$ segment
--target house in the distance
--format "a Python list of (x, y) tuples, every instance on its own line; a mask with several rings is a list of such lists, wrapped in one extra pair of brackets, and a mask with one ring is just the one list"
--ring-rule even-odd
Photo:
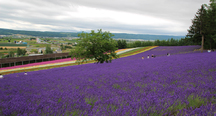
[(62, 53), (62, 50), (58, 48), (56, 51), (56, 53)]
[(36, 38), (36, 42), (39, 43), (41, 43), (41, 39), (40, 38)]

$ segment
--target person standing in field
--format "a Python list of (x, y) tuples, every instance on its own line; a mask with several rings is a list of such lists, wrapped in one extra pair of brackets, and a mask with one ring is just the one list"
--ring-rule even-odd
[(142, 58), (143, 59), (144, 59), (143, 55)]
[(4, 78), (2, 74), (0, 74), (0, 79), (3, 79)]
[(154, 58), (154, 55), (152, 53), (152, 58)]
[(148, 54), (147, 59), (149, 59), (149, 55)]

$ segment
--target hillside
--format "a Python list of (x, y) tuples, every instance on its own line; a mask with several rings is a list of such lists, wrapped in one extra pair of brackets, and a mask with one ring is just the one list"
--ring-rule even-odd
[[(0, 79), (0, 101), (1, 99), (0, 112), (0, 116), (9, 116), (13, 115), (18, 116), (73, 116), (71, 115), (80, 116), (154, 116), (214, 116), (216, 108), (215, 96), (216, 90), (215, 83), (216, 85), (216, 59), (211, 59), (216, 57), (214, 52), (209, 53), (207, 52), (193, 51), (201, 46), (168, 46), (166, 47), (158, 47), (148, 51), (134, 55), (117, 59), (111, 63), (99, 64), (87, 64), (63, 67), (37, 71), (28, 72), (28, 75), (24, 75), (24, 72), (5, 75), (3, 79)], [(141, 56), (147, 57), (145, 56), (155, 54), (157, 58), (141, 59)], [(167, 57), (165, 53), (170, 52), (171, 56)]]
[[(1, 29), (0, 27), (0, 35), (7, 35), (18, 34), (34, 36), (49, 37), (77, 37), (77, 36), (79, 32), (52, 32), (44, 31), (46, 32), (38, 31), (31, 31), (19, 30), (5, 29)], [(119, 33), (111, 33), (115, 35), (113, 38), (118, 39), (120, 38), (125, 39), (135, 39), (152, 40), (157, 40), (155, 39), (163, 40), (172, 39), (170, 38), (176, 39), (180, 39), (186, 37), (184, 36), (177, 36), (161, 35), (156, 35), (140, 34), (135, 34)]]

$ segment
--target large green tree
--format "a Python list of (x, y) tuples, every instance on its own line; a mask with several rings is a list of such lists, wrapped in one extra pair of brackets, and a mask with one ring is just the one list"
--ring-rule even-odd
[(21, 56), (20, 55), (24, 56), (25, 55), (27, 51), (24, 49), (22, 49), (18, 48), (17, 51), (17, 56)]
[(208, 24), (207, 25), (208, 29), (208, 33), (207, 37), (208, 39), (207, 43), (209, 44), (211, 50), (211, 48), (216, 48), (216, 0), (210, 0), (210, 4), (208, 5), (205, 4), (205, 5), (208, 9), (207, 8), (208, 17), (208, 21), (207, 19)]
[(187, 36), (191, 38), (190, 39), (193, 43), (200, 44), (200, 42), (202, 46), (201, 51), (203, 51), (204, 47), (209, 49), (216, 48), (216, 2), (215, 2), (216, 0), (210, 0), (210, 4), (208, 5), (202, 5), (201, 7), (196, 14), (193, 20), (192, 21), (192, 26), (189, 28)]
[(53, 51), (50, 46), (47, 45), (46, 48), (45, 53), (48, 54), (52, 54), (53, 52)]
[(77, 35), (80, 37), (78, 44), (75, 48), (76, 49), (71, 50), (70, 54), (73, 60), (74, 56), (75, 57), (78, 63), (87, 62), (87, 60), (92, 59), (96, 60), (97, 62), (98, 63), (111, 62), (113, 58), (118, 58), (117, 54), (115, 52), (117, 49), (117, 45), (116, 41), (112, 39), (112, 36), (115, 36), (109, 32), (102, 32), (102, 29), (99, 29), (97, 33), (93, 30), (92, 29), (91, 33), (87, 33), (81, 32), (83, 33)]
[(201, 7), (196, 14), (193, 20), (192, 21), (192, 26), (189, 27), (191, 28), (189, 28), (187, 36), (191, 37), (192, 41), (196, 43), (199, 43), (201, 39), (201, 51), (203, 51), (204, 47), (204, 40), (205, 36), (207, 33), (207, 28), (208, 30), (207, 23), (207, 10), (206, 10), (204, 5), (201, 5)]
[(127, 43), (126, 40), (118, 40), (117, 43), (118, 49), (125, 49), (127, 47)]

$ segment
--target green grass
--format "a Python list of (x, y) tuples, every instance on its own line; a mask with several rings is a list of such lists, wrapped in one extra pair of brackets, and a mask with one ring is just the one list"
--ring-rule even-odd
[(176, 115), (180, 112), (178, 111), (181, 110), (185, 108), (190, 108), (192, 107), (193, 109), (198, 108), (201, 106), (206, 104), (206, 100), (198, 96), (190, 95), (187, 99), (187, 100), (189, 103), (190, 104), (182, 103), (180, 102), (182, 101), (177, 101), (169, 107), (168, 107), (167, 111), (172, 113), (170, 114), (172, 115)]
[(85, 98), (85, 102), (90, 105), (91, 105), (91, 109), (92, 109), (94, 105), (97, 100), (92, 98)]
[(117, 84), (113, 84), (113, 86), (112, 87), (116, 89), (119, 89), (120, 87), (121, 86)]
[(190, 95), (188, 98), (188, 102), (190, 103), (186, 106), (191, 107), (193, 107), (198, 108), (203, 105), (205, 104), (205, 99), (202, 98), (198, 96)]
[(50, 46), (50, 44), (32, 44), (33, 47), (46, 47), (47, 45)]
[(61, 102), (61, 98), (59, 98), (58, 101), (58, 103)]
[(182, 105), (181, 101), (178, 101), (176, 102), (167, 109), (168, 112), (171, 112), (171, 115), (176, 115), (180, 112), (178, 111), (184, 108), (186, 108), (186, 104), (184, 102)]
[(74, 111), (70, 112), (71, 111), (66, 111), (66, 116), (79, 116), (79, 112), (78, 111)]

